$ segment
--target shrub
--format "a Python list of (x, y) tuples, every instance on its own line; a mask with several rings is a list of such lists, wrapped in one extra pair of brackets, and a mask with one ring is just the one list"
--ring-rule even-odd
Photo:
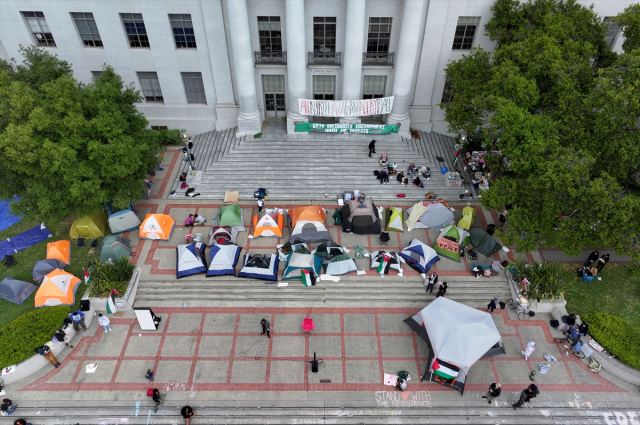
[(603, 313), (587, 313), (581, 316), (582, 321), (589, 325), (589, 332), (592, 337), (607, 350), (611, 353), (616, 355), (621, 361), (628, 365), (640, 370), (640, 331), (624, 320), (618, 317)]
[(101, 263), (99, 259), (94, 259), (90, 265), (90, 270), (91, 280), (89, 283), (90, 296), (97, 297), (108, 296), (113, 288), (123, 296), (126, 289), (135, 269), (135, 264), (129, 262), (127, 257), (123, 257), (111, 263)]
[(567, 289), (567, 285), (562, 275), (561, 265), (557, 262), (528, 263), (521, 258), (514, 263), (510, 269), (514, 276), (514, 278), (519, 284), (525, 277), (529, 282), (526, 288), (525, 293), (532, 302), (544, 300), (551, 300), (564, 298)]
[(179, 140), (180, 130), (176, 129), (172, 129), (170, 130), (162, 130), (158, 131), (158, 141), (161, 146), (172, 145), (178, 145), (183, 143)]
[(51, 340), (55, 330), (62, 328), (64, 318), (66, 318), (70, 312), (69, 306), (55, 306), (53, 307), (43, 307), (29, 312), (20, 316), (8, 324), (0, 330), (0, 366), (5, 367), (24, 361), (35, 354), (35, 349), (40, 346)]

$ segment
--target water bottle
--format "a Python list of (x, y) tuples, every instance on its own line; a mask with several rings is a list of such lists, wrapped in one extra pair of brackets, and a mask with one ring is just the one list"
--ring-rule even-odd
[(187, 302), (183, 303), (182, 307), (185, 308), (187, 308), (187, 303), (185, 303)]

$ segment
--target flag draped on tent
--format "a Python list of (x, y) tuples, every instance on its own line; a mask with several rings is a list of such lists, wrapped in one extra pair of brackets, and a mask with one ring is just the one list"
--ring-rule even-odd
[(107, 300), (106, 305), (106, 310), (107, 314), (112, 314), (116, 312), (117, 311), (115, 301), (115, 295), (119, 295), (119, 293), (114, 289), (113, 288)]
[(459, 372), (454, 369), (454, 366), (442, 361), (440, 361), (436, 358), (433, 363), (432, 368), (435, 374), (443, 378), (448, 379), (453, 379), (457, 377)]
[(87, 271), (83, 268), (85, 283), (87, 285), (89, 285), (91, 280), (91, 277)]

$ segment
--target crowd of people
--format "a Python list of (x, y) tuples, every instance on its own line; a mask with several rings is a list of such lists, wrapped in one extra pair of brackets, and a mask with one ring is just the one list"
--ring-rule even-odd
[[(396, 175), (396, 179), (400, 184), (404, 184), (406, 188), (410, 182), (415, 187), (423, 188), (424, 184), (420, 177), (421, 175), (425, 180), (429, 180), (431, 176), (431, 169), (425, 166), (418, 168), (416, 166), (413, 162), (409, 164), (405, 171), (398, 171), (396, 166), (397, 164), (390, 163), (387, 154), (383, 153), (379, 159), (379, 164), (382, 170), (374, 170), (374, 176), (379, 180), (381, 184), (388, 183), (391, 175)], [(369, 145), (369, 157), (372, 157), (372, 153), (376, 153), (375, 148), (376, 139), (373, 139)]]

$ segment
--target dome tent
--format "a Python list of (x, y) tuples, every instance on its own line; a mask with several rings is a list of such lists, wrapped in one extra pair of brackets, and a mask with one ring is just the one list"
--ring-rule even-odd
[(282, 280), (290, 280), (301, 279), (301, 270), (306, 270), (312, 273), (317, 277), (318, 277), (321, 270), (322, 262), (321, 258), (311, 254), (297, 253), (295, 252), (288, 255), (282, 277)]
[(278, 257), (274, 254), (261, 254), (247, 253), (244, 258), (243, 267), (238, 274), (238, 277), (243, 277), (250, 278), (273, 281), (277, 281), (277, 276), (279, 261)]
[(66, 266), (70, 265), (70, 252), (71, 248), (70, 241), (62, 240), (47, 244), (47, 252), (46, 259), (55, 259), (60, 261)]
[(78, 286), (82, 281), (71, 274), (61, 270), (55, 270), (45, 276), (42, 283), (35, 296), (35, 308), (47, 306), (66, 305), (75, 305), (75, 294)]
[(318, 242), (331, 241), (331, 236), (325, 224), (326, 216), (325, 210), (319, 206), (315, 205), (295, 207), (287, 211), (288, 221), (288, 225), (291, 231), (290, 243), (295, 244), (301, 242), (311, 243), (312, 242)]
[(30, 283), (18, 280), (8, 276), (1, 281), (0, 282), (0, 298), (19, 305), (23, 303), (38, 287)]
[(175, 220), (168, 215), (162, 214), (147, 214), (142, 224), (139, 229), (139, 236), (141, 239), (162, 240), (170, 240), (175, 227)]
[(468, 231), (473, 223), (476, 215), (476, 209), (469, 206), (463, 207), (463, 216), (457, 224), (457, 226), (464, 229)]
[(33, 279), (36, 283), (40, 284), (43, 280), (44, 276), (57, 269), (64, 270), (65, 265), (62, 261), (55, 259), (47, 259), (43, 260), (38, 260), (34, 265), (32, 276), (33, 274)]
[(433, 248), (438, 254), (457, 261), (460, 261), (460, 248), (467, 245), (469, 242), (469, 233), (465, 230), (453, 225), (450, 225), (443, 228), (433, 247)]
[(395, 207), (391, 207), (385, 211), (385, 231), (403, 232), (403, 209)]
[(241, 248), (235, 245), (229, 244), (227, 245), (215, 245), (210, 248), (210, 260), (206, 275), (208, 277), (227, 275), (235, 275), (235, 268), (238, 262), (241, 250)]
[(105, 262), (111, 259), (115, 261), (123, 257), (127, 257), (135, 255), (134, 251), (130, 244), (130, 240), (128, 238), (120, 237), (116, 235), (109, 235), (102, 240), (98, 247), (101, 262)]
[(107, 214), (103, 211), (98, 211), (83, 217), (77, 218), (74, 220), (69, 233), (71, 239), (84, 238), (95, 239), (104, 236), (105, 231), (107, 224)]
[(353, 200), (347, 201), (341, 209), (341, 214), (343, 222), (342, 229), (345, 232), (352, 232), (356, 234), (381, 234), (382, 228), (378, 210), (370, 197), (363, 201), (357, 201)]
[(134, 205), (132, 204), (121, 210), (116, 208), (109, 203), (106, 203), (107, 214), (108, 218), (108, 223), (111, 230), (112, 234), (118, 234), (138, 229), (140, 227), (141, 223)]
[(487, 257), (489, 257), (501, 249), (502, 249), (502, 245), (497, 242), (492, 236), (482, 229), (478, 228), (474, 228), (469, 231), (470, 237), (470, 242), (474, 249), (482, 254)]
[(326, 265), (326, 274), (329, 275), (336, 276), (343, 275), (354, 272), (357, 272), (357, 267), (354, 260), (350, 257), (346, 255), (338, 255), (329, 261)]
[(430, 228), (439, 230), (446, 226), (454, 223), (454, 214), (441, 202), (420, 201), (407, 210), (409, 216), (406, 223), (409, 232), (415, 228)]
[(262, 237), (266, 237), (283, 238), (283, 226), (284, 220), (282, 215), (277, 212), (268, 212), (264, 211), (253, 217), (253, 225), (254, 227), (253, 238)]
[(194, 242), (187, 245), (178, 245), (176, 249), (177, 255), (176, 277), (179, 279), (188, 276), (201, 273), (205, 273), (207, 270), (204, 251), (207, 246), (200, 242)]
[(399, 254), (404, 259), (408, 266), (409, 266), (420, 273), (426, 273), (432, 265), (436, 263), (439, 259), (439, 258), (435, 250), (417, 239), (413, 239), (408, 247), (404, 248)]
[(224, 245), (231, 244), (235, 245), (237, 236), (239, 232), (236, 228), (230, 227), (213, 227), (209, 232), (209, 241), (208, 245)]
[(227, 226), (235, 228), (239, 231), (246, 231), (243, 222), (243, 209), (237, 204), (233, 204), (229, 205), (221, 206), (216, 214), (212, 220), (212, 226), (218, 226), (223, 227)]

